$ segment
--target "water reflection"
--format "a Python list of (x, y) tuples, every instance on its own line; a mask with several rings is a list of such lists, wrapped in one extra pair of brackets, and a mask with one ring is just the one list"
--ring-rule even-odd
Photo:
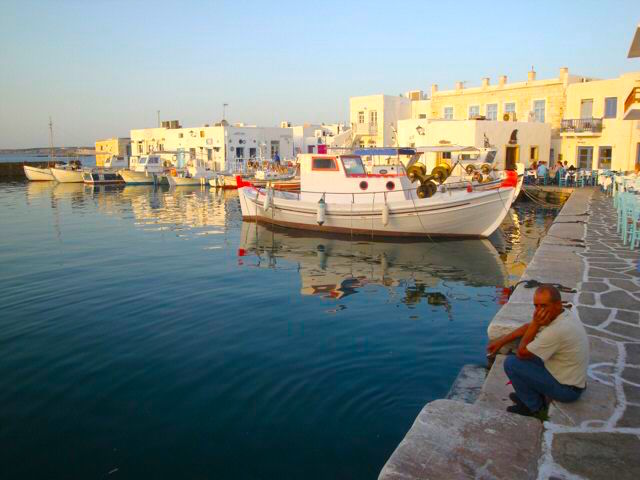
[(440, 290), (448, 282), (477, 287), (502, 287), (507, 283), (508, 272), (495, 247), (487, 240), (458, 240), (434, 242), (354, 241), (340, 237), (322, 237), (244, 222), (239, 247), (240, 265), (269, 268), (289, 268), (294, 265), (299, 274), (301, 283), (300, 294), (320, 296), (326, 298), (341, 299), (361, 291), (368, 285), (386, 286), (391, 294), (402, 292), (400, 302), (410, 305), (425, 301), (430, 305), (450, 308), (449, 296)]

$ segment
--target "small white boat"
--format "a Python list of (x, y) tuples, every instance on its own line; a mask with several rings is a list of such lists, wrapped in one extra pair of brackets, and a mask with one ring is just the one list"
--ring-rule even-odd
[(128, 169), (124, 169), (117, 171), (126, 184), (136, 185), (156, 184), (161, 182), (165, 174), (165, 170), (162, 158), (158, 155), (149, 155), (147, 156), (141, 156), (136, 164), (130, 165)]
[(174, 187), (185, 186), (203, 186), (209, 184), (209, 181), (217, 176), (215, 172), (207, 169), (201, 166), (190, 167), (184, 172), (177, 173), (176, 175), (168, 175), (167, 180), (170, 186)]
[(509, 211), (515, 191), (515, 185), (505, 185), (490, 189), (477, 189), (468, 184), (462, 188), (458, 186), (437, 185), (431, 178), (424, 183), (416, 184), (402, 170), (395, 174), (368, 174), (359, 155), (322, 155), (300, 154), (301, 174), (301, 190), (299, 194), (268, 189), (258, 189), (252, 186), (238, 189), (243, 219), (292, 228), (370, 236), (403, 236), (487, 237), (497, 229)]
[(83, 183), (83, 172), (81, 164), (79, 161), (75, 161), (71, 160), (68, 165), (58, 165), (51, 168), (51, 172), (56, 181), (60, 183)]
[(41, 168), (25, 165), (23, 167), (26, 178), (30, 181), (53, 181), (54, 179), (50, 168)]

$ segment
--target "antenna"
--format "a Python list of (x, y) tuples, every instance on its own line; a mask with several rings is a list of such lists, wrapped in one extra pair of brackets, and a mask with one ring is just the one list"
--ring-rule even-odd
[(54, 155), (53, 150), (53, 131), (52, 129), (53, 125), (52, 120), (50, 115), (49, 118), (49, 127), (50, 147), (50, 160), (52, 163)]

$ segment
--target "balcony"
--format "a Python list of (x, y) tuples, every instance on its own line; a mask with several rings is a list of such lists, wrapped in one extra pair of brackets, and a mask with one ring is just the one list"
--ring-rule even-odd
[(369, 123), (355, 123), (354, 126), (354, 131), (356, 135), (362, 135), (373, 136), (377, 135), (377, 124)]
[(640, 87), (634, 87), (631, 91), (625, 102), (624, 107), (624, 120), (640, 120)]
[(599, 136), (602, 131), (602, 118), (583, 118), (581, 119), (570, 119), (562, 120), (561, 127), (561, 134), (566, 135), (574, 134), (580, 136)]

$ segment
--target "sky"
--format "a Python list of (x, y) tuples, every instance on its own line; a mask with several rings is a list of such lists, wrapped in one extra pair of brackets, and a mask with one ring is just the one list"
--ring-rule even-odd
[(510, 81), (523, 81), (532, 65), (539, 79), (557, 77), (560, 67), (567, 66), (570, 72), (605, 79), (640, 69), (640, 60), (625, 58), (640, 17), (639, 0), (478, 2), (474, 1), (298, 1), (135, 1), (77, 0), (60, 1), (0, 0), (0, 148), (24, 148), (48, 145), (48, 117), (52, 116), (56, 146), (92, 145), (96, 139), (127, 135), (130, 129), (156, 126), (158, 109), (163, 120), (178, 119), (187, 127), (220, 121), (224, 102), (228, 121), (275, 127), (284, 119), (295, 124), (348, 121), (348, 97), (380, 93), (395, 95), (420, 88), (428, 93), (433, 82), (441, 89), (453, 88), (455, 81), (466, 81), (466, 86), (477, 86), (485, 76), (495, 83), (499, 75), (506, 74)]

